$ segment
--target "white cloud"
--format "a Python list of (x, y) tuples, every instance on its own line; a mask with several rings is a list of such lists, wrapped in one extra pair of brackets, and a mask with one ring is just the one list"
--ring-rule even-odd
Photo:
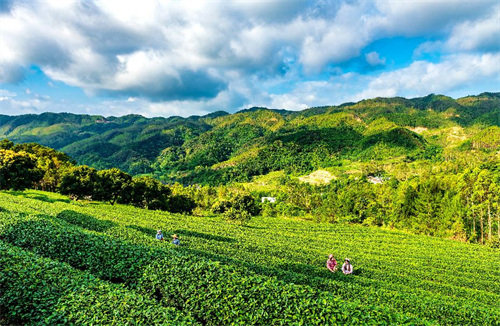
[[(369, 77), (356, 76), (355, 85), (333, 87), (320, 81), (313, 89), (314, 79), (324, 79), (325, 73), (334, 71), (342, 77), (332, 77), (329, 83), (337, 85), (337, 81), (347, 77), (335, 66), (359, 57), (366, 46), (379, 39), (402, 36), (431, 37), (442, 40), (421, 46), (420, 52), (447, 47), (451, 51), (498, 51), (498, 6), (496, 1), (421, 0), (377, 1), (156, 1), (53, 1), (14, 1), (7, 12), (1, 12), (0, 67), (0, 83), (20, 83), (23, 79), (23, 73), (33, 65), (40, 67), (44, 73), (55, 81), (82, 88), (89, 96), (100, 95), (114, 96), (120, 100), (109, 109), (124, 112), (134, 109), (144, 109), (146, 115), (175, 113), (183, 115), (220, 109), (233, 110), (249, 105), (267, 105), (277, 108), (297, 109), (309, 105), (325, 105), (345, 98), (349, 93), (364, 94), (359, 86), (372, 82), (365, 92), (372, 95), (397, 94), (414, 84), (416, 93), (425, 88), (420, 81), (410, 81), (402, 75), (399, 85), (387, 76), (396, 76), (398, 71), (377, 77), (392, 83), (388, 88), (379, 86)], [(372, 66), (385, 66), (385, 60), (378, 52), (372, 51), (363, 58)], [(418, 74), (415, 70), (433, 67), (430, 63), (416, 62), (404, 70), (422, 79), (426, 74)], [(435, 88), (448, 89), (453, 82), (446, 77), (441, 82), (426, 80)], [(297, 84), (284, 94), (282, 89), (272, 92), (265, 87), (281, 84)], [(103, 110), (103, 103), (91, 108), (77, 107), (83, 110)], [(26, 106), (41, 110), (43, 105), (30, 102)], [(455, 76), (457, 85), (465, 84), (463, 76)], [(65, 108), (54, 102), (55, 110)], [(313, 82), (302, 82), (304, 75)], [(300, 91), (300, 86), (310, 92)]]
[(446, 93), (485, 81), (489, 83), (494, 79), (497, 85), (489, 85), (498, 91), (500, 84), (500, 53), (494, 54), (472, 55), (454, 55), (447, 57), (440, 63), (433, 63), (425, 61), (419, 61), (413, 62), (410, 66), (397, 70), (389, 72), (385, 72), (376, 77), (371, 79), (366, 89), (353, 96), (353, 100), (358, 100), (380, 96), (382, 97), (403, 96), (422, 96), (431, 93)]
[(271, 94), (267, 102), (262, 105), (274, 109), (299, 110), (310, 107), (341, 104), (352, 100), (352, 94), (356, 92), (361, 92), (368, 83), (368, 78), (355, 73), (345, 73), (345, 74), (333, 76), (327, 80), (319, 81), (308, 81), (298, 82), (290, 92), (279, 95), (275, 95)]
[(421, 44), (414, 50), (413, 55), (414, 58), (419, 58), (423, 55), (427, 53), (440, 52), (442, 52), (444, 47), (444, 43), (441, 41), (428, 41)]
[[(272, 102), (269, 107), (276, 109), (282, 109), (296, 111), (302, 110), (310, 107), (308, 104), (304, 103), (307, 99), (301, 98), (293, 94), (284, 94), (280, 95), (271, 95)], [(314, 95), (309, 95), (312, 96)], [(306, 101), (309, 102), (311, 101)]]
[(493, 0), (488, 1), (458, 0), (400, 0), (396, 1), (384, 0), (376, 0), (375, 5), (380, 15), (374, 15), (368, 18), (372, 26), (389, 35), (393, 35), (413, 37), (418, 36), (433, 36), (443, 34), (457, 23), (464, 20), (482, 16), (487, 13), (496, 2)]
[(445, 94), (456, 97), (460, 97), (486, 91), (497, 92), (500, 88), (500, 53), (477, 55), (466, 54), (444, 57), (442, 62), (438, 63), (423, 61), (417, 61), (404, 68), (389, 72), (382, 72), (374, 76), (363, 75), (352, 72), (334, 76), (324, 81), (297, 82), (292, 90), (287, 93), (279, 95), (271, 95), (269, 101), (263, 105), (275, 109), (299, 110), (305, 107), (309, 107), (329, 105), (337, 105), (347, 102), (354, 102), (369, 98), (380, 97), (392, 97), (397, 96), (414, 97), (423, 96), (433, 93)]
[(450, 50), (461, 50), (468, 51), (473, 50), (496, 51), (500, 51), (500, 6), (497, 6), (495, 10), (488, 16), (484, 19), (480, 19), (475, 21), (467, 21), (459, 24), (454, 27), (451, 36), (446, 43), (446, 47)]
[(1, 89), (0, 90), (0, 96), (5, 97), (13, 97), (17, 96), (17, 94), (13, 92), (7, 90)]
[(374, 51), (366, 54), (365, 55), (366, 61), (367, 61), (369, 65), (374, 66), (385, 65), (386, 61), (386, 59), (384, 58), (380, 58), (380, 54)]
[(32, 113), (41, 113), (53, 108), (47, 101), (35, 98), (27, 100), (18, 100), (11, 97), (4, 97), (0, 96), (0, 110), (1, 114), (12, 115), (18, 115)]
[(500, 5), (492, 9), (490, 13), (484, 16), (474, 20), (466, 20), (455, 25), (452, 29), (450, 35), (446, 40), (440, 41), (431, 41), (422, 43), (414, 52), (416, 57), (420, 57), (422, 54), (436, 52), (454, 53), (461, 52), (496, 52), (500, 51)]

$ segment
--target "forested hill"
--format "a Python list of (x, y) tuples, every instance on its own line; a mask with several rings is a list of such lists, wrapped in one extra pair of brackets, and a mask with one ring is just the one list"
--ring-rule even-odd
[(47, 113), (38, 115), (0, 116), (0, 138), (7, 138), (17, 143), (36, 142), (65, 152), (78, 162), (101, 169), (117, 167), (132, 174), (150, 173), (166, 181), (179, 181), (183, 183), (222, 183), (232, 181), (249, 181), (254, 176), (280, 170), (288, 174), (305, 174), (321, 168), (348, 173), (355, 169), (376, 173), (390, 165), (430, 160), (436, 161), (465, 156), (472, 151), (489, 155), (500, 151), (500, 93), (483, 93), (458, 99), (433, 94), (420, 98), (379, 98), (333, 106), (312, 108), (298, 112), (254, 108), (231, 114), (220, 111), (204, 116), (157, 118), (148, 119), (139, 115), (116, 117)]

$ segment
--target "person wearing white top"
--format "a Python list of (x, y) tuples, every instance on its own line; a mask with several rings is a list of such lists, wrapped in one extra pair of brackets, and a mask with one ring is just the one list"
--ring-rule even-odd
[(342, 272), (347, 275), (348, 274), (352, 274), (353, 270), (353, 268), (351, 264), (350, 263), (350, 259), (346, 258), (345, 257), (345, 261), (342, 267)]

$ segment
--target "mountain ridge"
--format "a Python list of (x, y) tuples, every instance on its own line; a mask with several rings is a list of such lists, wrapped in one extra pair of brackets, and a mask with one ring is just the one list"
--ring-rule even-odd
[[(482, 133), (491, 138), (482, 150), (496, 151), (495, 131), (487, 129), (500, 126), (500, 93), (484, 92), (478, 95), (472, 95), (456, 99), (443, 95), (430, 94), (426, 96), (408, 99), (402, 97), (366, 99), (355, 103), (345, 103), (335, 106), (314, 107), (299, 111), (277, 110), (260, 107), (253, 107), (233, 113), (217, 111), (201, 116), (180, 117), (176, 116), (147, 118), (138, 114), (132, 114), (119, 117), (68, 113), (46, 113), (14, 116), (0, 115), (0, 136), (19, 143), (36, 142), (65, 152), (79, 163), (103, 169), (117, 167), (132, 174), (152, 174), (169, 182), (173, 181), (210, 183), (249, 180), (253, 176), (284, 169), (291, 173), (303, 173), (337, 164), (339, 160), (347, 159), (353, 162), (389, 161), (399, 157), (407, 160), (423, 158), (435, 153), (453, 150), (478, 150), (477, 144), (484, 144), (473, 137)], [(462, 129), (463, 142), (449, 141), (447, 132)]]

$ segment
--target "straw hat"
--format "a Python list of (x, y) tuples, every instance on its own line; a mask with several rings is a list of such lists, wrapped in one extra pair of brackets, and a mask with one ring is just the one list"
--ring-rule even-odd
[(179, 238), (178, 237), (175, 233), (172, 237), (175, 239)]

